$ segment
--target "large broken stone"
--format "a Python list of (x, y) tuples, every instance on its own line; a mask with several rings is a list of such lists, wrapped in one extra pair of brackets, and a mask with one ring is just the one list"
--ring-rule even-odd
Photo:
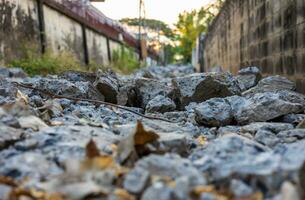
[[(281, 116), (288, 114), (299, 113), (304, 110), (304, 96), (293, 92), (285, 91), (278, 92), (273, 92), (259, 93), (249, 98), (244, 99), (243, 97), (232, 98), (228, 100), (232, 103), (235, 119), (239, 124), (246, 124), (254, 122), (263, 122), (274, 119)], [(233, 102), (237, 99), (239, 103)]]
[(229, 103), (226, 99), (220, 98), (214, 98), (200, 104), (195, 108), (196, 118), (197, 123), (201, 125), (216, 127), (228, 125), (232, 122), (233, 118), (231, 107)]
[(9, 78), (26, 78), (27, 76), (27, 75), (22, 69), (18, 68), (4, 68), (0, 67), (0, 77)]
[(166, 97), (173, 97), (173, 89), (165, 83), (157, 80), (144, 78), (140, 78), (136, 80), (136, 91), (138, 99), (139, 104), (141, 108), (145, 109), (146, 105), (147, 107), (148, 102), (155, 98), (156, 96), (160, 95)]
[[(31, 84), (36, 88), (38, 88), (47, 92), (52, 93), (50, 94), (62, 95), (70, 97), (82, 98), (96, 100), (104, 100), (104, 96), (98, 91), (96, 90), (90, 82), (70, 82), (66, 80), (62, 79), (46, 78), (34, 78), (30, 80)], [(32, 96), (38, 93), (34, 90), (29, 96)], [(44, 95), (42, 94), (41, 94), (38, 92), (40, 95)]]
[(240, 90), (238, 82), (230, 73), (207, 73), (205, 74), (194, 74), (182, 77), (177, 78), (173, 80), (173, 84), (179, 94), (179, 101), (181, 109), (182, 109), (186, 106), (192, 102), (196, 102), (199, 103), (212, 98), (217, 97), (225, 97), (240, 94)]
[(199, 149), (193, 153), (190, 157), (196, 167), (202, 172), (209, 177), (211, 181), (217, 185), (221, 185), (233, 178), (244, 181), (251, 182), (251, 187), (255, 190), (264, 191), (264, 195), (269, 196), (277, 194), (283, 182), (287, 180), (298, 181), (298, 174), (305, 159), (305, 155), (302, 153), (305, 149), (305, 139), (292, 144), (288, 144), (277, 146), (274, 150), (270, 150), (264, 146), (243, 137), (232, 135), (228, 136), (222, 137), (208, 144), (205, 148)]
[(267, 77), (263, 79), (260, 81), (259, 82), (256, 87), (254, 87), (248, 90), (243, 93), (243, 96), (249, 96), (253, 95), (257, 93), (268, 92), (274, 92), (278, 91), (287, 90), (294, 91), (296, 87), (294, 83), (286, 78), (281, 76), (280, 76), (276, 75), (278, 76), (273, 76)]
[(99, 74), (96, 81), (95, 80), (94, 85), (101, 94), (105, 97), (105, 101), (108, 102), (116, 104), (117, 102), (117, 98), (119, 90), (119, 85), (118, 80), (116, 76), (113, 72), (109, 72), (107, 73)]
[(244, 91), (249, 89), (257, 85), (262, 76), (259, 69), (256, 67), (250, 67), (242, 69), (241, 69), (238, 73), (237, 79), (240, 85), (241, 90)]
[(176, 108), (175, 102), (173, 102), (170, 98), (159, 95), (157, 96), (148, 102), (148, 103), (145, 110), (146, 110), (146, 112), (152, 113), (157, 112), (162, 113), (174, 111)]

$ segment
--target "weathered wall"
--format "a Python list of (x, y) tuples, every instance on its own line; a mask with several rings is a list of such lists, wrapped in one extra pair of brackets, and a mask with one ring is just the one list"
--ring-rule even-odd
[(7, 63), (15, 59), (24, 57), (24, 52), (30, 49), (38, 54), (50, 51), (53, 53), (67, 52), (71, 53), (82, 62), (88, 64), (93, 63), (107, 65), (111, 60), (111, 53), (115, 50), (121, 49), (124, 46), (130, 47), (137, 56), (140, 52), (139, 47), (139, 42), (131, 35), (123, 29), (112, 20), (106, 17), (91, 5), (85, 6), (78, 1), (54, 0), (0, 0), (0, 62)]
[(89, 59), (91, 63), (104, 64), (108, 64), (109, 62), (107, 42), (107, 38), (103, 36), (98, 34), (95, 32), (91, 30), (87, 29), (86, 31), (88, 48)]
[(44, 17), (46, 41), (47, 47), (52, 50), (53, 53), (67, 52), (70, 52), (80, 60), (84, 62), (84, 55), (83, 40), (82, 29), (81, 24), (52, 9), (49, 7), (44, 5), (43, 8), (44, 13)]
[(17, 0), (9, 0), (11, 1), (4, 0), (0, 0), (0, 61), (5, 62), (16, 58), (23, 57), (25, 52), (25, 48), (31, 48), (31, 51), (38, 52), (40, 51), (39, 34), (39, 26), (36, 1), (34, 0), (23, 1)]
[(264, 74), (279, 74), (284, 75), (291, 79), (295, 80), (299, 91), (305, 92), (305, 11), (305, 0), (227, 0), (222, 10), (211, 26), (209, 31), (203, 43), (204, 53), (203, 51), (204, 64), (203, 68), (206, 70), (215, 66), (221, 66), (225, 69), (235, 73), (244, 66), (253, 65), (259, 66)]

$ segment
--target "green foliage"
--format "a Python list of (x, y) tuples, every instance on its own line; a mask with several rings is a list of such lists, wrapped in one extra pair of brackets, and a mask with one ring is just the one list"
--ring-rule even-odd
[(85, 66), (81, 63), (70, 53), (66, 52), (62, 52), (57, 55), (55, 55), (49, 52), (41, 56), (40, 56), (36, 54), (31, 54), (30, 51), (29, 51), (24, 58), (20, 59), (13, 60), (9, 63), (9, 67), (17, 67), (21, 68), (27, 73), (31, 76), (36, 75), (58, 74), (65, 71), (71, 70), (86, 71), (88, 68), (88, 66)]
[(175, 25), (178, 33), (176, 40), (178, 41), (178, 45), (176, 48), (176, 53), (182, 57), (182, 63), (190, 63), (192, 56), (192, 49), (195, 47), (197, 39), (201, 33), (207, 32), (209, 25), (214, 18), (221, 6), (224, 1), (222, 0), (218, 0), (206, 8), (202, 8), (198, 10), (193, 10), (189, 12), (184, 12), (179, 15), (178, 21)]
[(123, 47), (121, 48), (113, 51), (112, 54), (112, 63), (108, 67), (119, 73), (128, 74), (133, 72), (141, 67), (141, 65), (138, 59), (130, 48)]

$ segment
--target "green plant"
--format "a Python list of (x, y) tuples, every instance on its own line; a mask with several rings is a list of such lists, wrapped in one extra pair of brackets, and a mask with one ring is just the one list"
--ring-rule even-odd
[(43, 55), (40, 56), (36, 54), (32, 54), (29, 50), (25, 55), (26, 55), (24, 58), (20, 59), (13, 60), (9, 63), (9, 67), (17, 67), (21, 68), (27, 73), (31, 76), (36, 75), (58, 74), (65, 71), (72, 70), (83, 71), (87, 71), (88, 67), (83, 64), (77, 60), (73, 54), (68, 52), (61, 52), (57, 54), (53, 54), (52, 52), (48, 52)]
[(123, 47), (117, 50), (113, 50), (112, 55), (112, 62), (108, 67), (120, 73), (127, 74), (131, 73), (137, 69), (138, 69), (142, 66), (141, 65), (137, 57), (136, 57), (131, 49), (126, 47)]

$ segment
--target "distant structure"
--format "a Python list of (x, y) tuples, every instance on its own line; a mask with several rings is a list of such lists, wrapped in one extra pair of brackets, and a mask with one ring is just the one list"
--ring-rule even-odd
[[(68, 51), (72, 53), (82, 62), (86, 64), (95, 63), (105, 65), (112, 61), (112, 53), (116, 50), (127, 47), (133, 51), (136, 57), (140, 57), (140, 43), (133, 34), (129, 33), (120, 23), (107, 17), (93, 6), (88, 0), (1, 0), (0, 7), (3, 12), (0, 12), (0, 28), (0, 62), (8, 62), (14, 59), (24, 57), (24, 50), (30, 48), (33, 52), (44, 53), (49, 50), (55, 53), (63, 51)], [(146, 58), (148, 64), (155, 65), (157, 60), (158, 56), (155, 52), (149, 49)]]

